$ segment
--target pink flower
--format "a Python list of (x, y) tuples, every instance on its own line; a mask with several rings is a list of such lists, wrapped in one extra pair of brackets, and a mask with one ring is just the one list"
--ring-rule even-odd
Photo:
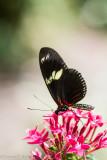
[(75, 153), (80, 156), (83, 156), (85, 150), (87, 150), (91, 147), (90, 146), (89, 144), (85, 144), (84, 139), (84, 138), (85, 137), (81, 136), (77, 139), (78, 138), (73, 138), (70, 136), (69, 135), (68, 140), (69, 146), (72, 146), (70, 147), (68, 147), (68, 151), (66, 152), (71, 153)]
[(36, 147), (35, 151), (32, 151), (32, 160), (41, 160), (41, 153)]
[(27, 140), (27, 143), (30, 144), (42, 144), (46, 141), (48, 140), (48, 131), (45, 130), (47, 129), (43, 129), (41, 132), (37, 131), (36, 127), (35, 129), (30, 130), (29, 128), (27, 131), (27, 136), (23, 139)]
[(50, 115), (44, 116), (45, 121), (48, 125), (49, 131), (46, 131), (46, 129), (41, 130), (43, 131), (38, 131), (37, 128), (36, 128), (32, 130), (27, 130), (27, 136), (23, 139), (26, 139), (29, 144), (37, 144), (41, 147), (44, 152), (45, 156), (41, 158), (41, 155), (37, 152), (33, 152), (33, 154), (35, 159), (33, 160), (60, 160), (73, 159), (74, 156), (76, 160), (82, 159), (88, 156), (95, 151), (102, 148), (107, 148), (107, 130), (105, 130), (96, 134), (95, 133), (98, 128), (103, 126), (105, 124), (103, 121), (101, 116), (93, 114), (91, 111), (85, 111), (77, 109), (75, 109), (74, 112), (70, 111), (63, 112), (57, 115), (58, 114), (53, 113)]

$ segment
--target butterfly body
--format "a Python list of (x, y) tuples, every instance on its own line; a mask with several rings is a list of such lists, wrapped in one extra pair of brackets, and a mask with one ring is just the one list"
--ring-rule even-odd
[(87, 88), (86, 89), (86, 84), (81, 74), (77, 70), (68, 68), (64, 61), (63, 60), (60, 56), (54, 49), (46, 47), (45, 47), (40, 50), (39, 58), (40, 68), (44, 79), (47, 87), (51, 95), (58, 106), (57, 110), (54, 112), (58, 114), (60, 111), (64, 111), (69, 109), (70, 107), (74, 108), (78, 108), (88, 110), (92, 110), (93, 108), (92, 106), (86, 105), (80, 105), (76, 103), (79, 101), (85, 96)]

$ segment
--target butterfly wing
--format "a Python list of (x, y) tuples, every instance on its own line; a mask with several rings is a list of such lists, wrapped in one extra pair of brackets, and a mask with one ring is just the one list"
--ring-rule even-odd
[(43, 77), (51, 95), (55, 101), (59, 106), (66, 104), (68, 105), (72, 105), (76, 103), (82, 99), (85, 96), (86, 92), (86, 84), (82, 76), (79, 72), (74, 69), (68, 69), (66, 65), (63, 60), (56, 51), (50, 48), (46, 47), (40, 50), (39, 59), (40, 66)]
[(87, 88), (86, 90), (86, 85), (85, 81), (82, 76), (81, 73), (80, 74), (77, 70), (73, 69), (67, 69), (64, 74), (63, 77), (62, 82), (61, 80), (62, 85), (61, 83), (62, 88), (61, 93), (61, 99), (64, 103), (68, 105), (72, 105), (78, 102), (79, 101), (85, 96), (86, 92)]
[[(68, 106), (73, 106), (71, 107), (83, 110), (87, 110), (89, 111), (94, 109), (94, 107), (90, 105), (84, 104), (78, 104), (77, 102), (84, 98), (85, 95), (87, 90), (86, 84), (84, 79), (81, 74), (77, 70), (73, 69), (67, 69), (64, 75), (63, 76), (62, 80), (61, 83), (62, 81), (61, 87), (62, 85), (62, 89), (60, 93), (61, 101)], [(60, 110), (59, 108), (58, 110)]]
[(56, 51), (50, 48), (46, 47), (45, 47), (41, 49), (39, 55), (39, 61), (42, 74), (46, 84), (48, 88), (51, 95), (57, 104), (59, 105), (60, 97), (61, 88), (61, 84), (62, 78), (67, 68), (67, 67), (63, 60)]

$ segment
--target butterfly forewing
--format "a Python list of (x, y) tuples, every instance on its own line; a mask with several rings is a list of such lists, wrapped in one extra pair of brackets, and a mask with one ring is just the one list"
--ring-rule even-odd
[(44, 78), (46, 84), (49, 90), (51, 95), (57, 104), (58, 104), (58, 103), (60, 96), (59, 94), (60, 90), (59, 86), (60, 86), (62, 78), (66, 69), (67, 69), (67, 67), (63, 60), (56, 51), (50, 48), (46, 47), (45, 47), (40, 50), (39, 59), (40, 66), (42, 74)]
[(60, 57), (56, 51), (50, 48), (46, 47), (45, 47), (41, 49), (40, 52), (39, 57), (40, 67), (44, 78), (49, 78), (49, 77), (53, 75), (51, 74), (55, 74), (55, 72), (59, 71), (61, 69), (66, 69), (67, 67), (64, 62), (62, 58)]

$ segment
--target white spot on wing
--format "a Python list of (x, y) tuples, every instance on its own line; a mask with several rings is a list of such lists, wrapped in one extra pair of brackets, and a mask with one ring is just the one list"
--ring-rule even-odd
[(57, 71), (53, 71), (52, 74), (52, 79), (56, 78), (55, 77), (55, 72)]
[(44, 56), (41, 60), (42, 65), (43, 63), (45, 59), (45, 58)]
[(51, 81), (46, 78), (45, 82), (46, 82), (47, 85), (51, 83)]
[(63, 69), (61, 69), (56, 73), (55, 77), (55, 81), (56, 80), (60, 79), (61, 75), (62, 77)]
[(62, 75), (63, 71), (63, 69), (60, 69), (60, 70), (56, 72), (57, 71), (53, 71), (52, 74), (48, 79), (46, 77), (45, 81), (47, 85), (51, 84), (51, 82), (55, 80), (59, 80)]
[(44, 57), (42, 57), (41, 62), (43, 64), (45, 60), (49, 59), (50, 55), (49, 53)]
[(46, 60), (49, 59), (50, 55), (49, 52), (46, 57)]
[(51, 75), (49, 78), (49, 81), (53, 81), (51, 80), (53, 79)]

